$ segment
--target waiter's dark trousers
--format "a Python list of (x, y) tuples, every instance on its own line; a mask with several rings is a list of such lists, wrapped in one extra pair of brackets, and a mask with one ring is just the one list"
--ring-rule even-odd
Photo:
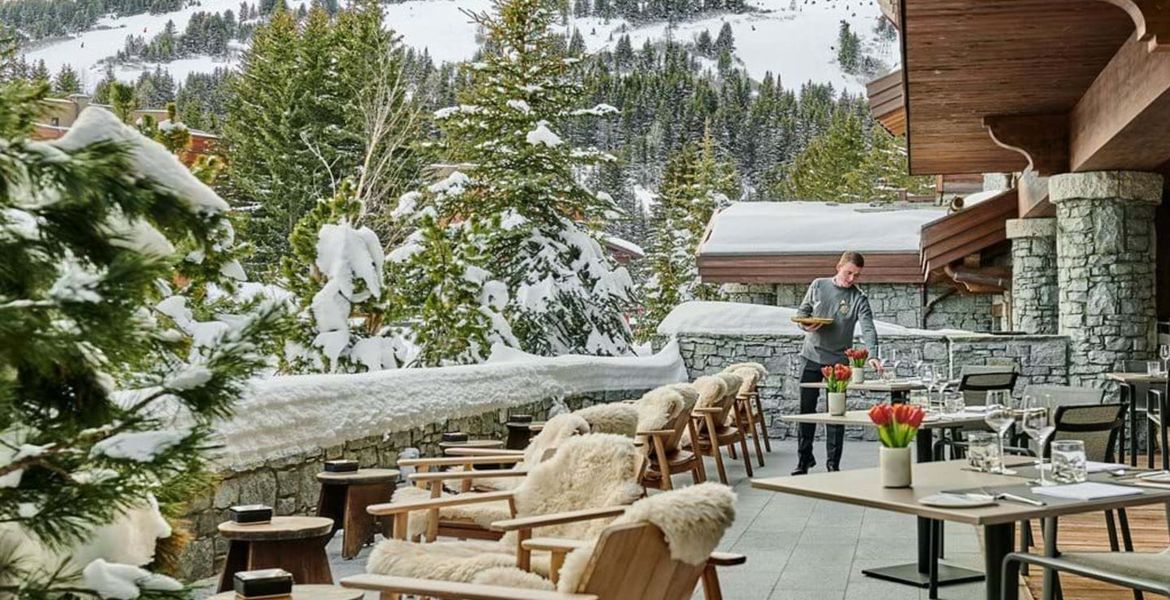
[[(798, 433), (798, 447), (799, 465), (806, 468), (816, 463), (813, 455), (813, 442), (816, 430), (816, 424), (800, 423)], [(845, 431), (843, 426), (832, 425), (826, 427), (826, 442), (827, 466), (839, 467), (841, 457)], [(821, 389), (813, 388), (800, 388), (800, 410), (801, 414), (810, 413), (815, 413), (821, 393)], [(801, 383), (822, 382), (823, 378), (821, 371), (822, 365), (806, 359), (800, 381)]]

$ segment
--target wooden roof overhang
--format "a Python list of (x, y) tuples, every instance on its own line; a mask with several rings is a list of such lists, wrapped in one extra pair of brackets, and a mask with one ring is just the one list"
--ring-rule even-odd
[(1030, 166), (1038, 174), (1110, 169), (1159, 170), (1170, 158), (1170, 53), (1170, 2), (1159, 0), (895, 0), (900, 31), (910, 173), (914, 175), (1021, 171)]
[(871, 112), (875, 119), (890, 133), (895, 136), (905, 136), (906, 127), (902, 81), (902, 72), (898, 70), (867, 83), (867, 96)]
[[(816, 278), (834, 274), (841, 252), (828, 253), (747, 254), (699, 255), (697, 260), (700, 279), (705, 283), (807, 283)], [(863, 283), (919, 283), (923, 281), (918, 252), (867, 252), (860, 249), (866, 260)]]
[(1011, 189), (971, 207), (953, 213), (923, 226), (921, 232), (921, 277), (925, 279), (942, 279), (944, 275), (948, 278), (958, 280), (948, 268), (970, 256), (984, 253), (1006, 241), (1006, 220), (1018, 217), (1019, 204), (1017, 190)]

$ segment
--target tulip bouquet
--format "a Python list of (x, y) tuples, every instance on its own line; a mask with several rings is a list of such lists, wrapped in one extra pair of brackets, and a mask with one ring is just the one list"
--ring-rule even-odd
[(850, 348), (845, 350), (845, 354), (853, 368), (864, 368), (869, 357), (869, 351), (863, 347), (861, 348)]
[(844, 393), (846, 390), (852, 375), (852, 369), (848, 366), (841, 364), (834, 364), (836, 365), (822, 367), (821, 371), (829, 393)]
[(879, 438), (884, 447), (891, 448), (906, 448), (914, 438), (925, 416), (923, 409), (919, 407), (906, 404), (879, 404), (872, 407), (868, 413), (871, 420), (877, 427)]

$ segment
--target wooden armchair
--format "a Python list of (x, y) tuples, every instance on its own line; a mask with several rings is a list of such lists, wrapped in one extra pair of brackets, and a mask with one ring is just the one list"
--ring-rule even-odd
[[(736, 458), (735, 445), (740, 446), (746, 472), (749, 477), (754, 476), (741, 417), (735, 406), (741, 379), (735, 375), (724, 373), (717, 376), (722, 382), (721, 396), (713, 404), (704, 406), (700, 404), (692, 411), (695, 433), (690, 439), (690, 446), (696, 453), (710, 455), (714, 458), (721, 483), (727, 484), (728, 480), (722, 454), (721, 448), (727, 446), (732, 459)], [(735, 426), (726, 425), (731, 421)]]
[(723, 373), (731, 373), (740, 377), (742, 381), (737, 393), (735, 407), (735, 417), (739, 423), (746, 425), (745, 433), (753, 442), (759, 466), (764, 467), (764, 451), (761, 445), (761, 437), (764, 448), (771, 452), (762, 406), (758, 390), (759, 383), (767, 373), (762, 366), (757, 363), (737, 363), (726, 368)]
[[(646, 468), (642, 478), (643, 484), (649, 487), (657, 485), (661, 490), (669, 490), (673, 488), (671, 476), (677, 473), (691, 473), (693, 480), (696, 484), (707, 480), (702, 456), (695, 452), (680, 448), (684, 434), (689, 434), (692, 439), (697, 437), (691, 414), (697, 393), (688, 401), (684, 400), (679, 409), (661, 429), (638, 430), (637, 439), (644, 439), (647, 456)], [(680, 394), (685, 399), (686, 395)]]
[[(721, 599), (716, 567), (743, 564), (747, 559), (741, 555), (712, 552), (733, 518), (734, 495), (725, 487), (708, 484), (647, 498), (629, 507), (604, 507), (494, 522), (493, 528), (514, 533), (517, 568), (487, 568), (463, 583), (425, 579), (371, 575), (344, 578), (340, 583), (346, 587), (380, 592), (383, 600), (393, 600), (403, 593), (435, 598), (498, 600), (582, 600), (589, 597), (600, 600), (681, 600), (689, 598), (701, 578), (708, 600)], [(568, 540), (533, 536), (533, 529), (618, 517), (593, 540)], [(549, 552), (548, 581), (528, 575), (533, 552)], [(670, 515), (686, 515), (676, 519)]]

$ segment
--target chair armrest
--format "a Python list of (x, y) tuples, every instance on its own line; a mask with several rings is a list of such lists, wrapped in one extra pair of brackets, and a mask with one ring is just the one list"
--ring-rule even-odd
[(444, 453), (447, 456), (523, 456), (524, 450), (515, 450), (484, 448), (462, 448), (456, 447), (446, 449)]
[(397, 463), (398, 467), (409, 466), (420, 466), (435, 467), (489, 464), (516, 463), (523, 460), (523, 455), (501, 455), (481, 456), (474, 456), (408, 459), (400, 459)]
[(522, 547), (527, 550), (534, 551), (554, 551), (567, 552), (591, 545), (589, 541), (546, 537), (538, 537), (522, 541)]
[(719, 552), (712, 552), (709, 557), (707, 564), (714, 566), (733, 566), (745, 564), (748, 558), (743, 554)]
[(447, 481), (457, 481), (494, 478), (519, 477), (524, 477), (528, 475), (528, 470), (497, 470), (493, 471), (453, 471), (431, 472), (415, 473), (408, 476), (409, 481), (420, 482)]
[(645, 437), (654, 436), (669, 436), (673, 435), (674, 431), (672, 430), (645, 430), (641, 431), (637, 431), (635, 436), (647, 436)]
[(1159, 581), (1138, 577), (1132, 577), (1119, 573), (1091, 566), (1074, 563), (1061, 558), (1047, 557), (1026, 553), (1010, 553), (1004, 560), (1005, 567), (1012, 562), (1016, 562), (1034, 565), (1044, 568), (1065, 572), (1128, 588), (1166, 595), (1170, 596), (1170, 581), (1163, 580)]
[(529, 529), (540, 527), (619, 516), (625, 512), (627, 506), (615, 506), (564, 512), (505, 520), (493, 522), (489, 528), (498, 531), (509, 531)]
[(512, 500), (513, 491), (500, 491), (485, 493), (470, 493), (413, 502), (372, 504), (366, 509), (369, 514), (377, 516), (384, 516), (424, 510), (488, 502)]
[(558, 592), (451, 582), (446, 581), (367, 574), (344, 577), (339, 584), (347, 588), (404, 594), (453, 600), (597, 600), (598, 596), (589, 594), (574, 594)]
[(692, 415), (699, 415), (708, 414), (717, 415), (721, 413), (723, 409), (716, 407), (700, 407), (692, 409)]

